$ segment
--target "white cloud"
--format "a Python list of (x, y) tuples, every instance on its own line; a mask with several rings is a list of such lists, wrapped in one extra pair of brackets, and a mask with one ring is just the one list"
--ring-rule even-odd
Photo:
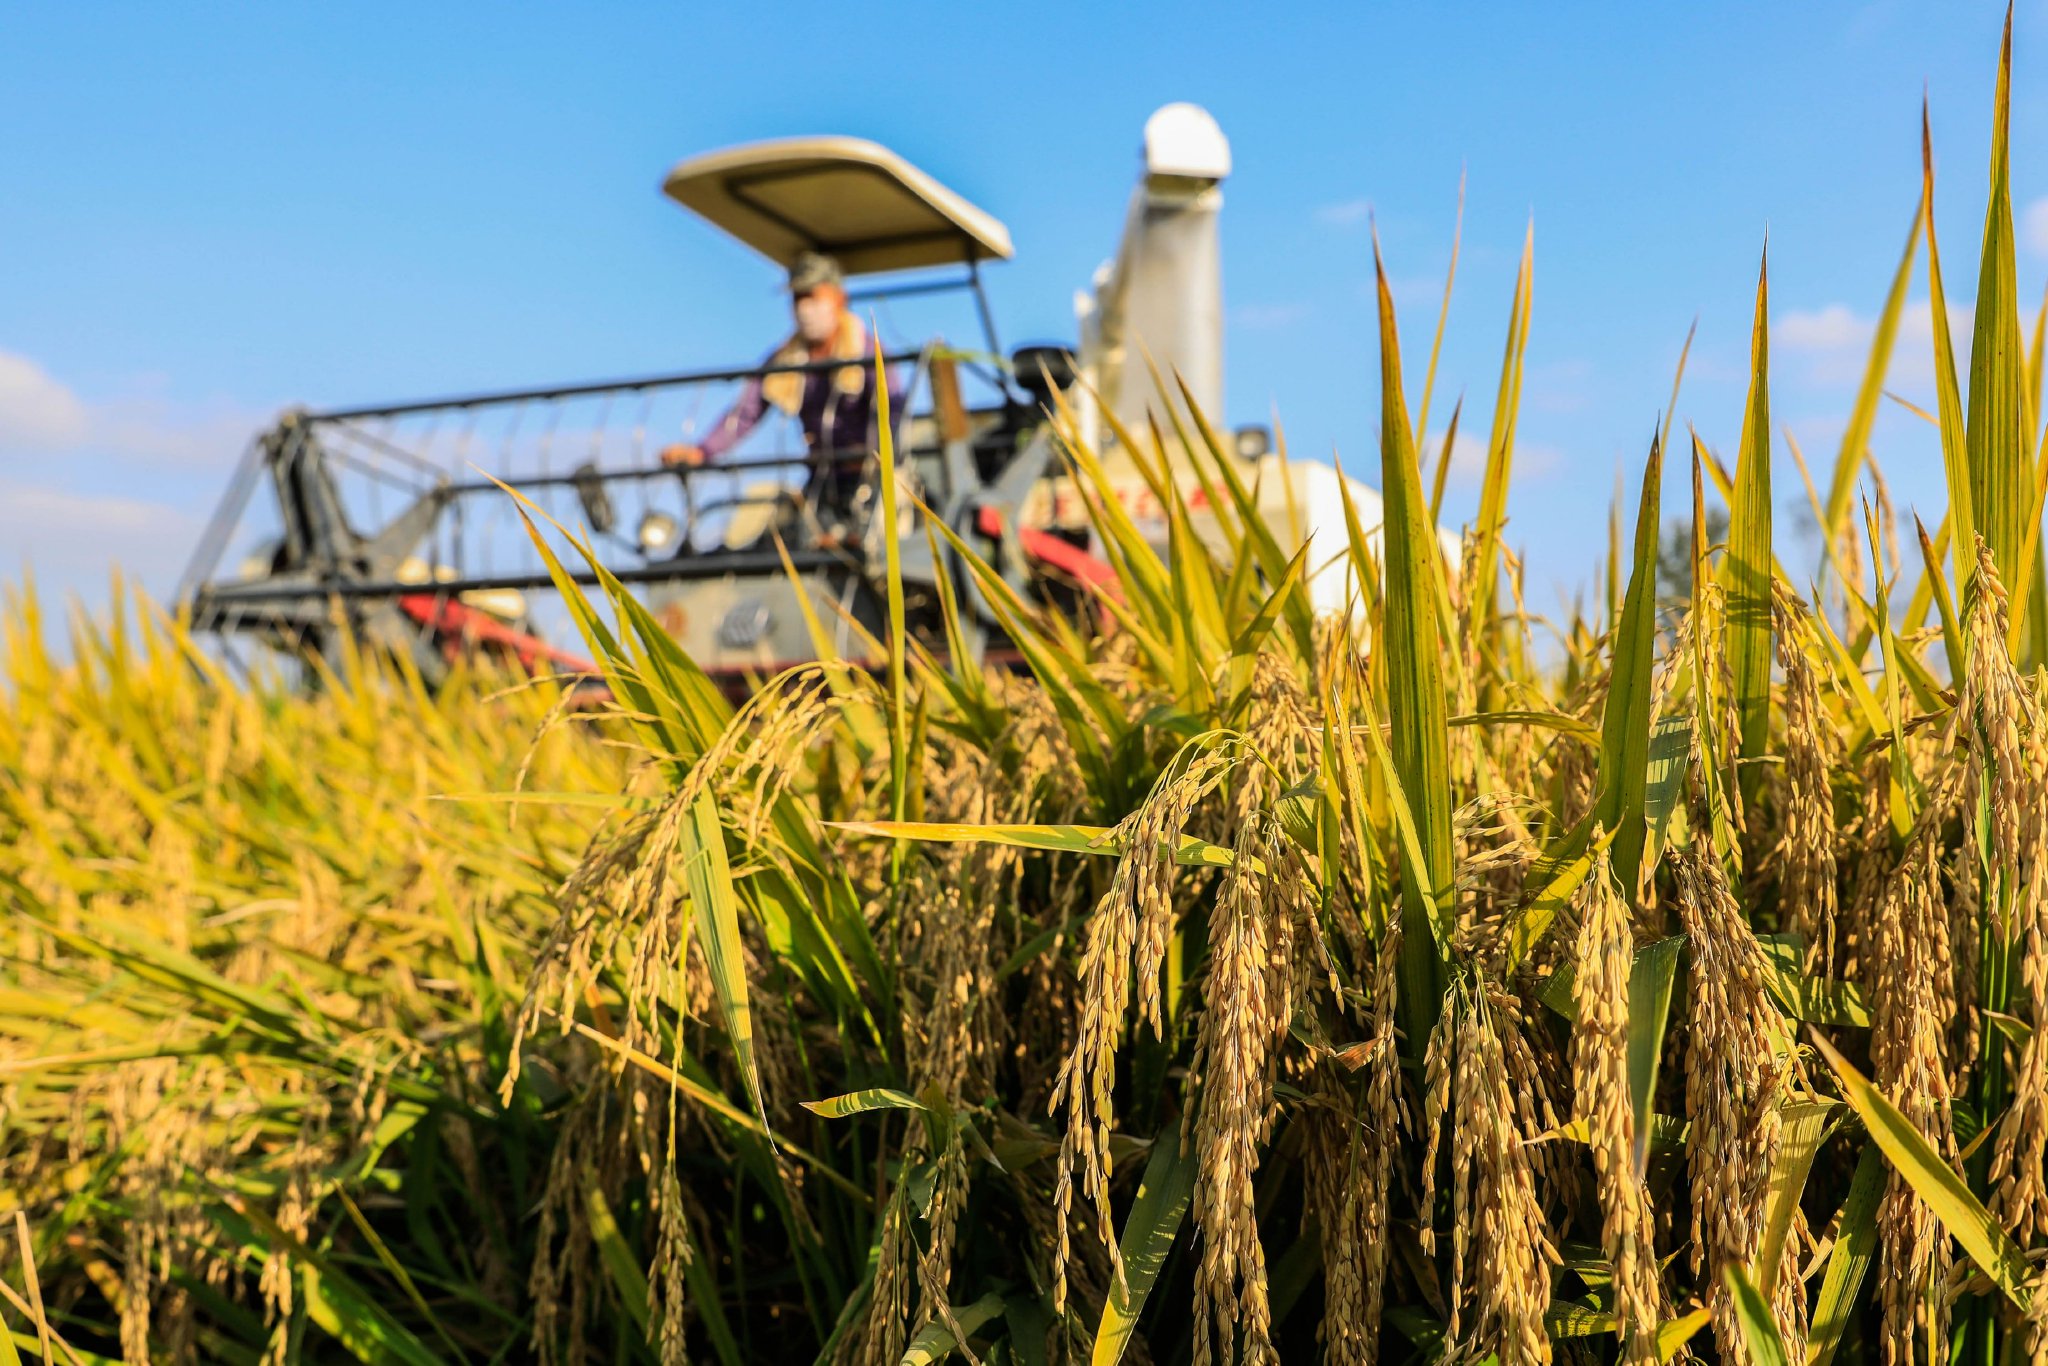
[(6, 546), (7, 561), (0, 564), (0, 578), (11, 581), (25, 567), (33, 571), (38, 587), (56, 594), (75, 592), (94, 600), (102, 597), (116, 565), (132, 580), (159, 593), (168, 592), (198, 536), (199, 519), (188, 511), (136, 498), (94, 495), (0, 478), (0, 546)]
[(33, 357), (0, 349), (0, 583), (13, 583), (26, 569), (51, 603), (74, 595), (95, 606), (104, 605), (113, 568), (155, 594), (168, 593), (196, 543), (202, 524), (198, 506), (216, 496), (221, 473), (233, 463), (267, 417), (226, 400), (195, 402), (173, 393), (160, 378), (139, 375), (104, 396), (81, 395)]
[[(1806, 382), (1822, 385), (1852, 385), (1860, 381), (1876, 331), (1876, 316), (1863, 314), (1838, 301), (1813, 310), (1790, 310), (1773, 320), (1772, 341), (1781, 350), (1804, 358)], [(1916, 385), (1931, 381), (1933, 352), (1932, 305), (1928, 298), (1907, 299), (1902, 306), (1888, 374), (1890, 382)], [(1959, 367), (1966, 364), (1973, 318), (1970, 304), (1952, 301), (1948, 307), (1950, 335)]]
[(1357, 198), (1331, 203), (1318, 207), (1313, 214), (1315, 221), (1326, 226), (1345, 228), (1355, 228), (1367, 222), (1372, 214), (1371, 202), (1363, 198)]
[(1774, 338), (1780, 345), (1794, 350), (1829, 351), (1864, 345), (1872, 332), (1872, 323), (1857, 316), (1846, 304), (1835, 303), (1814, 311), (1794, 311), (1781, 316), (1777, 323)]
[(0, 465), (43, 468), (52, 455), (110, 457), (142, 465), (188, 471), (212, 471), (229, 466), (267, 416), (225, 400), (196, 403), (173, 397), (160, 380), (146, 378), (109, 397), (88, 401), (29, 356), (0, 349)]
[(2031, 201), (2022, 212), (2018, 238), (2030, 249), (2037, 254), (2048, 255), (2048, 195)]
[[(1459, 479), (1476, 479), (1483, 474), (1487, 456), (1486, 437), (1461, 424), (1451, 448), (1451, 477)], [(1442, 455), (1446, 432), (1440, 429), (1428, 433), (1421, 445), (1420, 453), (1431, 478)]]
[(0, 351), (0, 446), (65, 447), (81, 440), (89, 424), (85, 407), (75, 394), (33, 359), (15, 353)]

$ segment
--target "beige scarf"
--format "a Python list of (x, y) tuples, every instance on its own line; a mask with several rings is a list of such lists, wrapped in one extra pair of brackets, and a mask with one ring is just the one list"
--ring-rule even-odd
[[(851, 311), (843, 312), (828, 354), (829, 359), (855, 362), (833, 372), (833, 387), (843, 395), (859, 394), (867, 381), (866, 365), (867, 335), (864, 325)], [(762, 392), (767, 401), (787, 415), (795, 416), (800, 409), (807, 373), (785, 372), (765, 376), (762, 381)], [(770, 366), (800, 365), (812, 360), (809, 348), (800, 335), (793, 335), (770, 358)]]

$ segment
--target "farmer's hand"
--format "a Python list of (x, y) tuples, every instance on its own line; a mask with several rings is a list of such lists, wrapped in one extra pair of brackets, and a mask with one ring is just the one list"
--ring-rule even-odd
[(700, 446), (679, 443), (668, 446), (659, 453), (663, 465), (696, 468), (706, 464), (706, 455)]

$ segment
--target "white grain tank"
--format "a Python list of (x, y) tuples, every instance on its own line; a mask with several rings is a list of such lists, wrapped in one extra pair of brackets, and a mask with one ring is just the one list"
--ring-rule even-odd
[[(1213, 117), (1198, 105), (1173, 102), (1150, 116), (1143, 133), (1141, 173), (1131, 198), (1117, 255), (1096, 272), (1092, 290), (1077, 294), (1081, 370), (1118, 420), (1134, 431), (1143, 430), (1148, 408), (1157, 409), (1158, 399), (1144, 359), (1148, 351), (1163, 376), (1181, 375), (1202, 410), (1220, 421), (1223, 411), (1223, 313), (1219, 227), (1222, 182), (1232, 170), (1229, 144)], [(1082, 413), (1100, 449), (1109, 444), (1098, 413)]]

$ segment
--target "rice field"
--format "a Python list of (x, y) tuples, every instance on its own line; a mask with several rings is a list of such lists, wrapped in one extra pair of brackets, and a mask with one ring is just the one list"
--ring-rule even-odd
[[(399, 664), (365, 655), (313, 688), (231, 680), (147, 602), (54, 646), (32, 595), (10, 599), (0, 717), (0, 1323), (0, 1362), (529, 1362), (1114, 1363), (2011, 1362), (2048, 1360), (2048, 698), (2048, 578), (2042, 566), (2044, 312), (2025, 325), (2017, 295), (2002, 60), (1973, 330), (1951, 337), (1927, 179), (1839, 452), (1805, 479), (1826, 562), (1781, 559), (1772, 476), (1767, 279), (1759, 275), (1748, 399), (1737, 450), (1711, 451), (1668, 416), (1618, 522), (1607, 591), (1563, 623), (1531, 616), (1511, 543), (1516, 416), (1532, 308), (1532, 253), (1511, 299), (1480, 509), (1453, 561), (1435, 533), (1441, 453), (1416, 449), (1412, 381), (1381, 272), (1381, 524), (1296, 553), (1203, 415), (1166, 400), (1154, 431), (1119, 435), (1171, 522), (1164, 550), (1108, 494), (1102, 451), (1065, 446), (1116, 580), (1083, 615), (1059, 615), (974, 565), (1029, 670), (986, 674), (903, 629), (900, 595), (874, 669), (828, 657), (772, 680), (736, 710), (621, 586), (565, 590), (612, 701), (593, 710), (555, 684), (465, 671), (432, 692)], [(1867, 448), (1905, 298), (1920, 279), (1930, 291), (1946, 518), (1907, 527), (1872, 490)], [(1333, 554), (1350, 566), (1354, 611), (1316, 618), (1304, 578)], [(1683, 575), (1659, 574), (1663, 506), (1684, 506)], [(557, 568), (591, 554), (573, 530), (532, 523)], [(1199, 490), (1216, 521), (1205, 537), (1185, 509)]]

